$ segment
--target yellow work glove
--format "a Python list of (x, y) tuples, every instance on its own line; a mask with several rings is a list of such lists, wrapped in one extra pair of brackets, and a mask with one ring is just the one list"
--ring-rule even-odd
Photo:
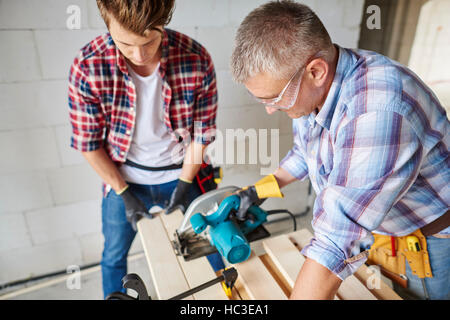
[(280, 198), (284, 197), (280, 189), (277, 181), (274, 175), (272, 174), (263, 178), (251, 186), (245, 187), (238, 191), (237, 194), (240, 198), (240, 206), (238, 211), (236, 215), (237, 219), (242, 221), (246, 220), (247, 216), (247, 212), (249, 208), (253, 205), (261, 205), (263, 201), (267, 198), (272, 197), (276, 197)]

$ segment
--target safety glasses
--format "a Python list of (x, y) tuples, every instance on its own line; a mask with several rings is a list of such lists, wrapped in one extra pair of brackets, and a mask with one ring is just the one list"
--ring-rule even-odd
[(266, 99), (257, 97), (254, 96), (250, 93), (257, 101), (263, 104), (267, 107), (286, 110), (292, 108), (296, 101), (299, 93), (302, 78), (307, 65), (312, 61), (320, 57), (324, 52), (320, 51), (314, 55), (301, 67), (300, 67), (290, 79), (279, 95), (275, 98)]
[(256, 100), (268, 107), (279, 109), (289, 109), (295, 104), (298, 94), (300, 87), (302, 76), (304, 71), (304, 67), (302, 67), (292, 76), (288, 82), (279, 95), (275, 98), (267, 99), (255, 97)]

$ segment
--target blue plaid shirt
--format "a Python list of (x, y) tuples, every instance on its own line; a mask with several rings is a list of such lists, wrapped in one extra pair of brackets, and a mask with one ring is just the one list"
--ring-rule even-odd
[[(335, 77), (324, 105), (318, 113), (293, 120), (294, 146), (279, 165), (299, 180), (309, 177), (317, 195), (314, 206), (312, 225), (314, 230), (314, 237), (301, 253), (326, 267), (342, 279), (354, 273), (366, 260), (366, 255), (351, 256), (357, 243), (365, 238), (370, 246), (373, 242), (372, 232), (385, 235), (404, 236), (435, 220), (449, 210), (450, 196), (450, 160), (449, 156), (450, 134), (450, 125), (445, 111), (434, 94), (414, 73), (402, 65), (374, 52), (339, 48), (339, 58)], [(450, 227), (440, 233), (450, 234)]]

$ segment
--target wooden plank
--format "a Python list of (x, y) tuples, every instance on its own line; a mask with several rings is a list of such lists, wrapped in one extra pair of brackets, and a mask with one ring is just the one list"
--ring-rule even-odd
[[(338, 290), (337, 295), (340, 299), (347, 300), (377, 300), (376, 296), (370, 292), (368, 288), (362, 283), (353, 275), (351, 275), (344, 280), (341, 284)], [(297, 243), (301, 249), (308, 244), (313, 236), (307, 229), (303, 229), (289, 234), (288, 237), (294, 244)]]
[[(190, 288), (193, 288), (217, 277), (217, 276), (213, 269), (210, 265), (206, 257), (202, 257), (197, 259), (186, 262), (183, 257), (177, 256), (178, 261), (183, 271)], [(195, 300), (228, 300), (228, 299), (220, 283), (193, 294)], [(184, 217), (181, 211), (177, 210), (169, 215), (161, 214), (161, 218), (165, 227), (170, 240), (174, 240), (174, 233), (181, 223)]]
[(271, 258), (268, 254), (263, 254), (259, 256), (260, 259), (263, 263), (266, 268), (286, 295), (288, 297), (291, 295), (292, 289), (291, 287), (282, 274)]
[(241, 280), (239, 274), (238, 277), (235, 283), (234, 288), (236, 291), (238, 295), (241, 300), (252, 300), (252, 299), (246, 289)]
[(358, 280), (355, 276), (351, 275), (344, 280), (341, 284), (340, 288), (338, 290), (337, 294), (341, 299), (346, 300), (378, 300), (368, 289), (365, 285)]
[(299, 251), (289, 239), (286, 235), (281, 235), (276, 237), (267, 239), (262, 242), (264, 249), (287, 282), (291, 291), (292, 291), (298, 274), (305, 260), (305, 258), (301, 255)]
[[(151, 277), (157, 294), (157, 298), (161, 300), (168, 299), (189, 289), (189, 286), (171, 245), (165, 228), (159, 215), (155, 215), (154, 219), (141, 219), (137, 224), (137, 226), (150, 270)], [(193, 299), (191, 295), (185, 299)]]
[[(289, 296), (292, 291), (301, 268), (305, 260), (304, 256), (300, 252), (298, 248), (290, 241), (287, 235), (281, 235), (276, 237), (265, 240), (262, 243), (265, 250), (270, 259), (279, 271), (280, 274), (284, 279), (289, 289)], [(335, 300), (339, 300), (339, 298), (335, 296)]]
[[(378, 288), (374, 288), (372, 289), (368, 288), (370, 292), (376, 296), (379, 300), (402, 300), (402, 298), (389, 286), (383, 281), (380, 278), (380, 287)], [(355, 274), (356, 277), (363, 283), (367, 283), (367, 282), (369, 278), (372, 274), (367, 266), (364, 263), (358, 270)]]
[(241, 263), (234, 265), (238, 272), (238, 277), (249, 297), (253, 300), (286, 300), (287, 297), (261, 261), (252, 251), (252, 253), (249, 259)]

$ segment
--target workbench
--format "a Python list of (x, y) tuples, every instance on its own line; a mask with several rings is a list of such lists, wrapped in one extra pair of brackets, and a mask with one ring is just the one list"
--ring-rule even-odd
[[(306, 228), (298, 231), (262, 240), (264, 253), (257, 256), (253, 251), (251, 257), (244, 262), (233, 265), (238, 270), (238, 278), (232, 291), (232, 300), (283, 300), (288, 299), (305, 258), (299, 251), (307, 244), (313, 236)], [(183, 213), (178, 210), (169, 215), (161, 214), (156, 214), (153, 219), (141, 219), (137, 225), (150, 271), (151, 277), (157, 296), (151, 298), (163, 300), (168, 299), (217, 277), (205, 256), (200, 258), (186, 262), (182, 257), (176, 255), (171, 244), (175, 230), (179, 227), (183, 219)], [(400, 300), (401, 298), (382, 280), (378, 281), (378, 288), (371, 288), (370, 284), (372, 271), (364, 264), (356, 273), (343, 281), (336, 295), (335, 300)], [(184, 299), (207, 300), (229, 300), (220, 283), (192, 295)]]

